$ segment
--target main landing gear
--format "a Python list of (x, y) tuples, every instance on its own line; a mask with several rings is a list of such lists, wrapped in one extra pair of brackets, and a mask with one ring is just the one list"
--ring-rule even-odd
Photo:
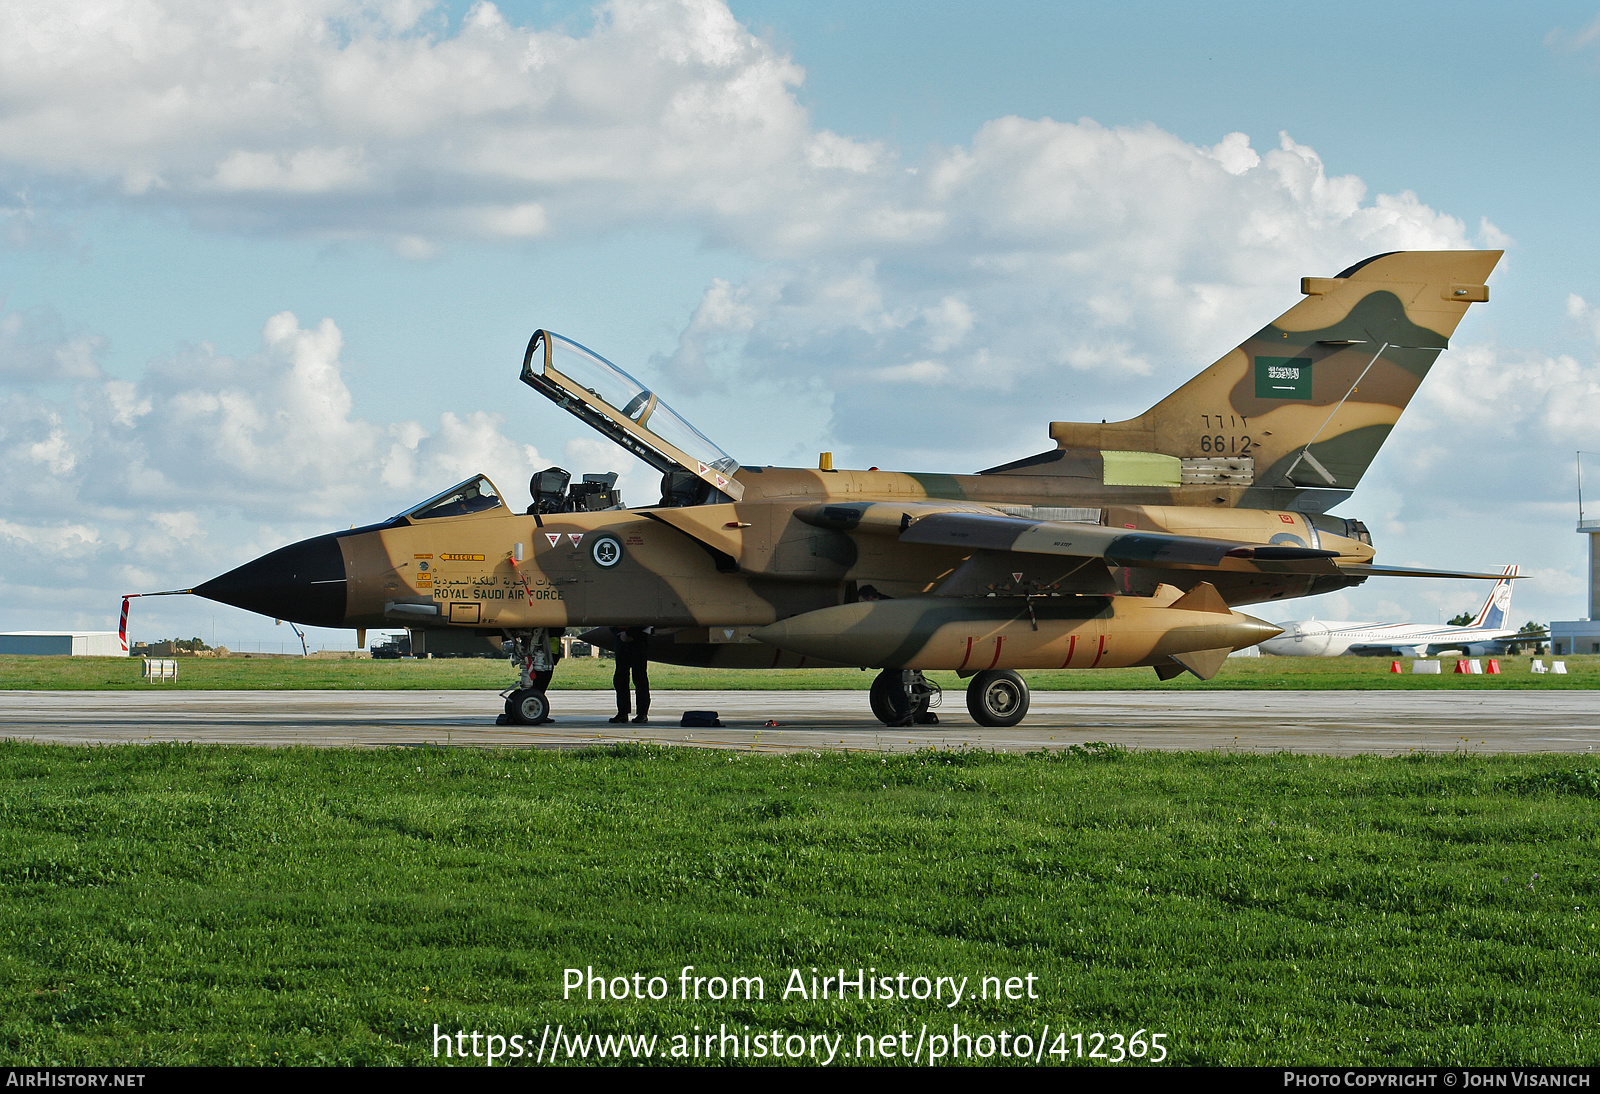
[(920, 670), (896, 670), (886, 669), (879, 673), (870, 687), (869, 700), (873, 714), (886, 725), (896, 727), (939, 723), (938, 716), (929, 709), (941, 697), (941, 689), (935, 684), (929, 683)]
[(498, 724), (537, 725), (550, 720), (546, 689), (556, 667), (549, 646), (549, 630), (542, 628), (512, 632), (508, 643), (510, 660), (519, 667), (519, 681), (515, 688), (505, 694), (505, 714), (496, 720)]
[(1030, 692), (1025, 682), (1016, 672), (1009, 670), (991, 670), (976, 673), (968, 683), (966, 701), (969, 712), (978, 724), (987, 727), (1008, 727), (1018, 724), (1027, 713), (1030, 703)]
[[(939, 686), (926, 680), (921, 671), (885, 669), (873, 680), (869, 695), (872, 712), (884, 725), (896, 727), (938, 723), (938, 716), (929, 709), (942, 696)], [(967, 685), (966, 702), (970, 714), (979, 725), (993, 729), (1017, 725), (1026, 716), (1030, 703), (1029, 689), (1018, 673), (1008, 670), (990, 670), (975, 674)]]

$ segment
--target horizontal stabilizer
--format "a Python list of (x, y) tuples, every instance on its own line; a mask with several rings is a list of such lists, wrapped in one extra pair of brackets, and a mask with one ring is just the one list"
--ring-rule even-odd
[(1337, 567), (1342, 574), (1362, 578), (1383, 576), (1466, 579), (1511, 580), (1516, 576), (1500, 573), (1456, 571), (1426, 568), (1386, 566), (1378, 566), (1363, 564), (1342, 564)]

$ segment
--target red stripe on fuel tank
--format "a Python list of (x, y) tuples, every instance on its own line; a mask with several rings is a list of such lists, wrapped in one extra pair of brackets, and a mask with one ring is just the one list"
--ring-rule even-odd
[(970, 635), (967, 640), (966, 651), (962, 661), (957, 671), (964, 670), (970, 659), (974, 639)]
[(1097, 666), (1105, 654), (1107, 645), (1107, 640), (1106, 636), (1102, 635), (1099, 640), (1099, 647), (1094, 659), (1089, 667), (1092, 668)]
[(1074, 634), (1069, 637), (1069, 647), (1067, 655), (1061, 667), (1064, 669), (1068, 667), (1075, 653), (1075, 649), (1077, 636)]
[(988, 669), (993, 669), (999, 661), (1004, 640), (1004, 635), (996, 637), (996, 647), (994, 656)]

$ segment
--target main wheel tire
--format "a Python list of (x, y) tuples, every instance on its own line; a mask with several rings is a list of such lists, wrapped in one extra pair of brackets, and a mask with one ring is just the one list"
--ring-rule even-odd
[(873, 680), (869, 693), (869, 702), (874, 716), (887, 726), (903, 726), (911, 724), (916, 716), (926, 711), (929, 702), (925, 696), (914, 705), (906, 690), (904, 670), (884, 670)]
[(1017, 724), (1026, 716), (1030, 703), (1030, 692), (1024, 680), (1015, 672), (1008, 670), (991, 670), (976, 674), (967, 687), (967, 704), (970, 714), (978, 724), (987, 727), (1009, 727)]
[(513, 723), (523, 725), (536, 725), (547, 719), (549, 712), (548, 701), (544, 692), (529, 688), (516, 690), (506, 701), (506, 713)]

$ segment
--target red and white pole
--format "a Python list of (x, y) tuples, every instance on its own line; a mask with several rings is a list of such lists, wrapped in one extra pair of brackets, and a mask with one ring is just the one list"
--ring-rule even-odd
[(145, 594), (126, 594), (122, 599), (119, 627), (119, 637), (123, 654), (129, 653), (129, 647), (127, 635), (127, 626), (129, 611), (129, 601), (134, 598), (146, 596), (181, 595), (191, 594), (193, 590), (172, 590)]

